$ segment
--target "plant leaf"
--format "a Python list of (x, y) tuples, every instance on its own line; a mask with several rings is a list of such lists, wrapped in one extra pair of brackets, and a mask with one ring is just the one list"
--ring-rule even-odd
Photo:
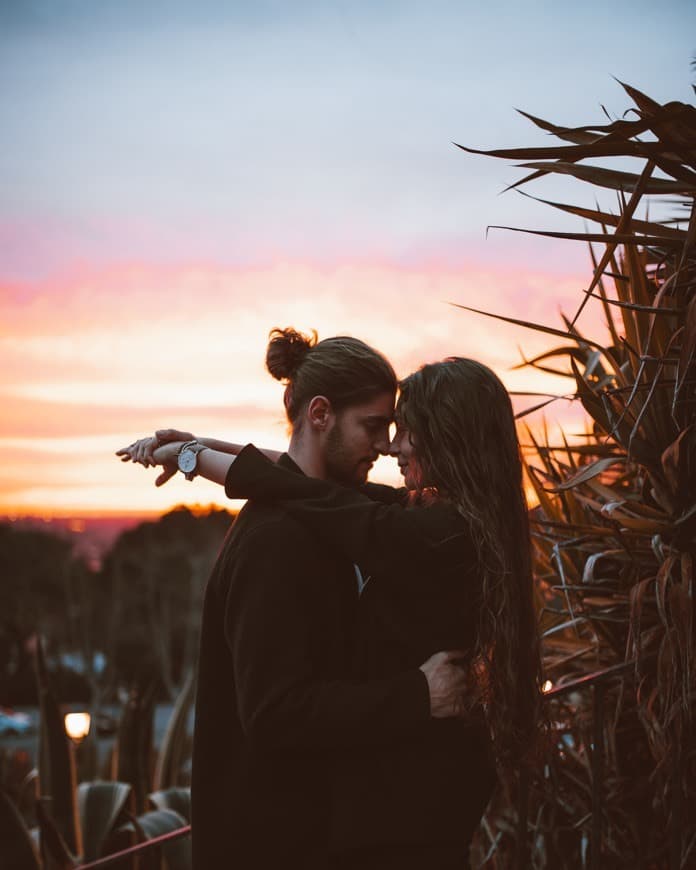
[(94, 860), (102, 855), (105, 843), (124, 812), (132, 802), (133, 798), (131, 784), (120, 782), (97, 782), (81, 783), (78, 789), (78, 801), (83, 833), (83, 858), (85, 862)]
[(3, 865), (14, 870), (40, 870), (40, 860), (30, 833), (23, 821), (16, 807), (4, 790), (0, 788), (0, 840)]

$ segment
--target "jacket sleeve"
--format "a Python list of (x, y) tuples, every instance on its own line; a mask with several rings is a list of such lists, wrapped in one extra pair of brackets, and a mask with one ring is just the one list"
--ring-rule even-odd
[(312, 576), (311, 558), (298, 559), (298, 530), (290, 519), (285, 522), (271, 522), (249, 531), (235, 557), (224, 606), (225, 640), (232, 655), (237, 703), (243, 730), (249, 738), (266, 747), (293, 748), (349, 747), (382, 744), (418, 731), (431, 719), (427, 680), (420, 670), (414, 669), (391, 678), (360, 683), (317, 678), (321, 668), (312, 621), (322, 619), (314, 599), (317, 584), (326, 580)]
[(346, 558), (359, 564), (362, 569), (373, 575), (420, 571), (425, 576), (432, 572), (434, 563), (459, 559), (466, 550), (469, 536), (460, 522), (452, 529), (451, 515), (444, 517), (441, 511), (430, 507), (405, 507), (399, 498), (393, 503), (376, 502), (360, 491), (347, 488), (331, 482), (301, 475), (272, 463), (252, 445), (247, 445), (231, 465), (226, 479), (225, 492), (230, 498), (249, 498), (282, 503), (284, 509), (302, 525), (327, 542)]
[(385, 504), (395, 504), (407, 507), (409, 496), (409, 491), (404, 487), (397, 488), (386, 485), (373, 483), (366, 483), (358, 489), (358, 492), (366, 496), (371, 500)]

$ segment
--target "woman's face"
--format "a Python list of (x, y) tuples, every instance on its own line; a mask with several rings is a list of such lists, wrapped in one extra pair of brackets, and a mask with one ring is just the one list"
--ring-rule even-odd
[(421, 488), (423, 484), (422, 479), (422, 471), (417, 454), (417, 450), (410, 432), (397, 413), (396, 420), (396, 430), (389, 448), (389, 454), (397, 458), (400, 470), (404, 478), (405, 487), (413, 490)]

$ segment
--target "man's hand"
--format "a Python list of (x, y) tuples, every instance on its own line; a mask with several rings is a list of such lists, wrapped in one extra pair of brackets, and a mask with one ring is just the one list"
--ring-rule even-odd
[(152, 454), (152, 463), (163, 467), (162, 471), (155, 481), (157, 487), (161, 486), (177, 473), (178, 469), (177, 457), (183, 445), (184, 441), (173, 441), (161, 445), (154, 450)]
[(464, 654), (460, 651), (438, 652), (420, 666), (420, 670), (426, 675), (430, 696), (430, 709), (432, 718), (446, 718), (462, 716), (466, 711), (465, 696), (468, 686), (468, 671), (456, 663), (462, 659)]

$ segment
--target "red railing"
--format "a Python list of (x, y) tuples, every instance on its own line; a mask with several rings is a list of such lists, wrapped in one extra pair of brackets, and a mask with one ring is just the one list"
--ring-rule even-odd
[(88, 863), (79, 865), (79, 870), (99, 870), (125, 858), (129, 858), (142, 853), (146, 850), (152, 849), (190, 834), (192, 826), (188, 825), (158, 836), (115, 853), (100, 858)]
[[(602, 825), (605, 744), (604, 739), (604, 699), (607, 683), (614, 679), (630, 677), (636, 663), (632, 661), (613, 666), (584, 676), (550, 690), (544, 695), (548, 699), (558, 698), (571, 692), (592, 689), (594, 694), (593, 713), (593, 738), (591, 750), (592, 790), (592, 822), (590, 844), (590, 870), (601, 870), (603, 832)], [(190, 834), (192, 826), (188, 825), (143, 842), (118, 852), (79, 866), (79, 870), (100, 870), (120, 860), (134, 856)], [(518, 799), (517, 862), (520, 869), (529, 867), (528, 820), (528, 810), (529, 792), (527, 778), (520, 778)], [(672, 823), (670, 857), (670, 867), (679, 869), (680, 865), (679, 829), (675, 817)]]

